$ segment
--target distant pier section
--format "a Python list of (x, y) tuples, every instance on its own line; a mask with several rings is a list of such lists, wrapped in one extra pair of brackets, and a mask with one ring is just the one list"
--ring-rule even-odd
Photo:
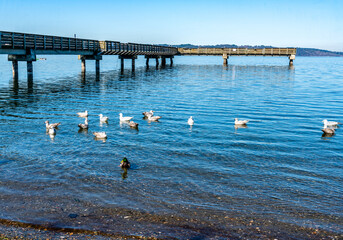
[(100, 72), (100, 63), (103, 55), (118, 55), (121, 62), (121, 71), (124, 71), (124, 60), (128, 59), (132, 61), (132, 71), (135, 71), (135, 61), (138, 55), (144, 55), (146, 59), (146, 65), (149, 69), (149, 59), (155, 59), (156, 63), (156, 68), (158, 68), (160, 58), (162, 67), (166, 65), (166, 59), (170, 58), (170, 65), (173, 66), (173, 59), (175, 55), (221, 55), (226, 65), (230, 56), (288, 56), (291, 64), (295, 58), (296, 48), (267, 48), (261, 49), (239, 48), (199, 48), (195, 49), (187, 48), (179, 48), (168, 46), (153, 45), (149, 44), (123, 43), (116, 41), (100, 41), (96, 40), (44, 35), (23, 33), (0, 31), (0, 54), (8, 54), (8, 61), (12, 61), (12, 69), (14, 79), (18, 79), (18, 61), (23, 61), (27, 63), (27, 71), (28, 79), (33, 79), (33, 64), (36, 60), (38, 55), (78, 55), (81, 65), (81, 73), (84, 75), (86, 71), (86, 60), (91, 60), (95, 61), (96, 76), (98, 77)]
[(178, 48), (178, 53), (181, 55), (215, 55), (223, 57), (223, 64), (227, 64), (229, 56), (288, 56), (290, 65), (292, 65), (295, 58), (296, 52), (296, 48)]

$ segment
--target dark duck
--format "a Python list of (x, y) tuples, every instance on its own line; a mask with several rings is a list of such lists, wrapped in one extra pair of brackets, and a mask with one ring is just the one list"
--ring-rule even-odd
[(124, 157), (121, 162), (119, 166), (122, 168), (126, 169), (130, 168), (130, 162), (126, 159), (128, 158)]

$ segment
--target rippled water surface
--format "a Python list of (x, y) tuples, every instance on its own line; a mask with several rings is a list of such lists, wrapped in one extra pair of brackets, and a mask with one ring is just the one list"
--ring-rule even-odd
[[(34, 62), (34, 83), (28, 82), (25, 75), (25, 64), (20, 64), (19, 82), (11, 80), (11, 66), (4, 55), (0, 57), (0, 217), (2, 222), (16, 222), (46, 227), (52, 231), (64, 228), (98, 232), (102, 236), (140, 236), (187, 239), (266, 238), (290, 239), (343, 238), (343, 129), (337, 128), (335, 136), (322, 136), (322, 119), (343, 121), (343, 58), (296, 58), (294, 67), (289, 67), (287, 58), (231, 57), (227, 67), (221, 66), (221, 57), (175, 57), (173, 67), (145, 69), (143, 57), (138, 59), (136, 72), (132, 73), (128, 67), (121, 75), (117, 57), (105, 57), (101, 64), (101, 74), (98, 81), (94, 73), (94, 63), (88, 61), (86, 78), (80, 75), (80, 62), (74, 57), (47, 56), (47, 60)], [(45, 120), (62, 123), (54, 139), (45, 133)], [(78, 125), (84, 121), (75, 114), (85, 110), (89, 111), (89, 132), (79, 132)], [(119, 113), (133, 117), (140, 130), (131, 129), (127, 124), (119, 124)], [(163, 118), (158, 122), (149, 122), (143, 119), (142, 112), (152, 110)], [(131, 160), (132, 168), (125, 172), (118, 166), (123, 156)], [(235, 117), (250, 120), (246, 128), (234, 128)], [(105, 142), (93, 138), (93, 131), (105, 131), (109, 137)], [(108, 124), (100, 124), (98, 113), (110, 117)], [(195, 123), (192, 128), (186, 123), (189, 116), (194, 116)]]

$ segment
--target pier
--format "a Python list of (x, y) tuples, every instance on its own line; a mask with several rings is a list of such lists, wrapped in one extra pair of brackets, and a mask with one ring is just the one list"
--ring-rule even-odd
[(239, 48), (179, 48), (147, 44), (127, 43), (123, 43), (116, 41), (100, 41), (96, 40), (44, 35), (0, 31), (0, 54), (8, 54), (8, 61), (12, 61), (12, 70), (14, 79), (18, 79), (18, 61), (23, 61), (27, 63), (27, 76), (30, 81), (33, 77), (33, 64), (36, 60), (38, 55), (78, 55), (78, 58), (81, 62), (81, 71), (83, 75), (86, 73), (86, 61), (90, 60), (95, 61), (95, 67), (96, 75), (99, 76), (100, 72), (100, 63), (103, 55), (118, 55), (121, 63), (121, 70), (123, 73), (125, 60), (131, 61), (132, 71), (135, 71), (135, 61), (139, 55), (144, 55), (146, 60), (146, 65), (148, 69), (150, 59), (155, 59), (157, 69), (160, 64), (160, 58), (162, 67), (166, 66), (166, 59), (170, 59), (170, 65), (173, 66), (173, 59), (175, 55), (183, 56), (184, 55), (215, 55), (222, 56), (224, 66), (228, 63), (229, 56), (287, 56), (289, 59), (289, 64), (292, 65), (295, 58), (296, 52), (296, 48), (267, 48), (261, 49)]
[(223, 57), (223, 65), (227, 65), (229, 56), (287, 56), (289, 59), (289, 64), (292, 65), (295, 58), (296, 52), (296, 48), (178, 48), (178, 53), (181, 55), (214, 55)]

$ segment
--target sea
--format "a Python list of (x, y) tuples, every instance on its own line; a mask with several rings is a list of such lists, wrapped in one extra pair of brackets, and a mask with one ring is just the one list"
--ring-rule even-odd
[[(86, 75), (81, 73), (81, 64), (76, 56), (45, 56), (33, 63), (33, 80), (27, 79), (25, 62), (19, 62), (19, 80), (12, 79), (12, 66), (5, 55), (0, 55), (0, 232), (6, 236), (14, 236), (58, 239), (63, 235), (75, 238), (108, 239), (112, 238), (183, 239), (343, 239), (343, 124), (335, 127), (335, 135), (322, 134), (323, 120), (343, 122), (343, 57), (296, 57), (292, 67), (286, 57), (230, 57), (225, 67), (220, 56), (176, 56), (171, 67), (168, 58), (165, 68), (150, 60), (150, 67), (146, 69), (144, 56), (137, 59), (135, 72), (131, 70), (131, 60), (125, 60), (125, 69), (121, 72), (119, 56), (104, 56), (100, 68), (100, 75), (96, 75), (94, 61), (86, 61)], [(78, 124), (85, 122), (77, 113), (88, 110), (89, 130), (79, 130)], [(48, 135), (45, 124), (47, 120), (51, 123), (61, 123), (55, 135)], [(119, 112), (140, 125), (134, 130), (125, 122), (119, 122)], [(142, 113), (151, 110), (162, 119), (157, 122), (144, 119)], [(131, 169), (123, 169), (118, 165), (125, 156), (131, 164)], [(106, 132), (108, 139), (96, 139), (93, 132)], [(250, 121), (245, 125), (234, 125), (235, 118)], [(99, 113), (109, 117), (108, 123), (99, 122)], [(195, 125), (189, 126), (187, 121), (192, 115)]]

